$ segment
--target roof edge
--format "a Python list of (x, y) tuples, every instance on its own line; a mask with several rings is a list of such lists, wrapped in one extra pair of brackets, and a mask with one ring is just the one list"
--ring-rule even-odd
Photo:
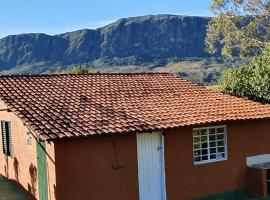
[(103, 73), (99, 72), (95, 72), (95, 73), (75, 74), (64, 73), (62, 74), (16, 74), (4, 75), (0, 75), (0, 78), (5, 77), (43, 77), (60, 76), (79, 76), (96, 75), (106, 75), (110, 76), (121, 75), (131, 76), (136, 75), (169, 75), (173, 76), (175, 74), (164, 72), (127, 72), (123, 73), (119, 72), (109, 72)]

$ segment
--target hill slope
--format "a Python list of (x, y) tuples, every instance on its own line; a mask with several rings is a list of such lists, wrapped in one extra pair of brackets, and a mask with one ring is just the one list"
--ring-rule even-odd
[(13, 35), (0, 39), (0, 70), (7, 70), (17, 66), (38, 66), (61, 65), (65, 66), (69, 65), (86, 63), (101, 59), (103, 61), (117, 58), (119, 63), (128, 64), (146, 63), (158, 59), (166, 59), (174, 57), (178, 58), (195, 57), (210, 57), (204, 50), (204, 40), (206, 33), (206, 26), (210, 18), (202, 17), (194, 17), (170, 15), (150, 15), (152, 16), (134, 17), (125, 19), (121, 19), (104, 27), (94, 30), (86, 29), (67, 33), (53, 36), (38, 33), (36, 34), (27, 34)]

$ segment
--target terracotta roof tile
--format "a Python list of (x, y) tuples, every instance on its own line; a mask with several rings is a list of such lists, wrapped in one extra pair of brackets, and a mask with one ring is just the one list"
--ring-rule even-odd
[(28, 76), (0, 76), (0, 98), (8, 107), (12, 111), (43, 139), (47, 140), (66, 137), (74, 137), (98, 134), (113, 134), (142, 131), (150, 131), (169, 128), (194, 125), (231, 120), (241, 120), (270, 118), (270, 107), (259, 103), (214, 92), (203, 87), (186, 81), (172, 75), (167, 74), (153, 73), (142, 73), (138, 74), (99, 74), (77, 75), (50, 75)]

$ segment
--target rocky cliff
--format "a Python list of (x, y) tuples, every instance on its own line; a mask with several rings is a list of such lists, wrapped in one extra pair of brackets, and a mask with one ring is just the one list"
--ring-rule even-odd
[(9, 69), (17, 66), (21, 66), (25, 65), (34, 67), (38, 63), (44, 65), (60, 65), (64, 66), (92, 62), (96, 60), (104, 58), (108, 59), (126, 59), (133, 64), (139, 60), (141, 62), (150, 62), (156, 59), (179, 58), (194, 57), (201, 58), (210, 56), (204, 50), (204, 41), (206, 34), (206, 27), (210, 19), (206, 17), (195, 17), (171, 15), (149, 15), (151, 16), (134, 17), (125, 19), (121, 19), (104, 27), (94, 30), (87, 29), (51, 36), (44, 34), (27, 34), (13, 35), (0, 39), (0, 71)]

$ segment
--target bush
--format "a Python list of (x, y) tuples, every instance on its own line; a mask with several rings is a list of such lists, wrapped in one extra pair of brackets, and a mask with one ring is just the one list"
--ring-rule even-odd
[(235, 69), (231, 69), (225, 72), (222, 77), (221, 82), (221, 86), (220, 88), (221, 92), (241, 97), (245, 97), (249, 99), (258, 101), (264, 103), (270, 103), (270, 46), (263, 50), (261, 55), (251, 58), (249, 64)]
[(86, 67), (82, 66), (78, 66), (76, 67), (75, 67), (68, 71), (69, 74), (85, 74), (89, 73), (89, 71)]

